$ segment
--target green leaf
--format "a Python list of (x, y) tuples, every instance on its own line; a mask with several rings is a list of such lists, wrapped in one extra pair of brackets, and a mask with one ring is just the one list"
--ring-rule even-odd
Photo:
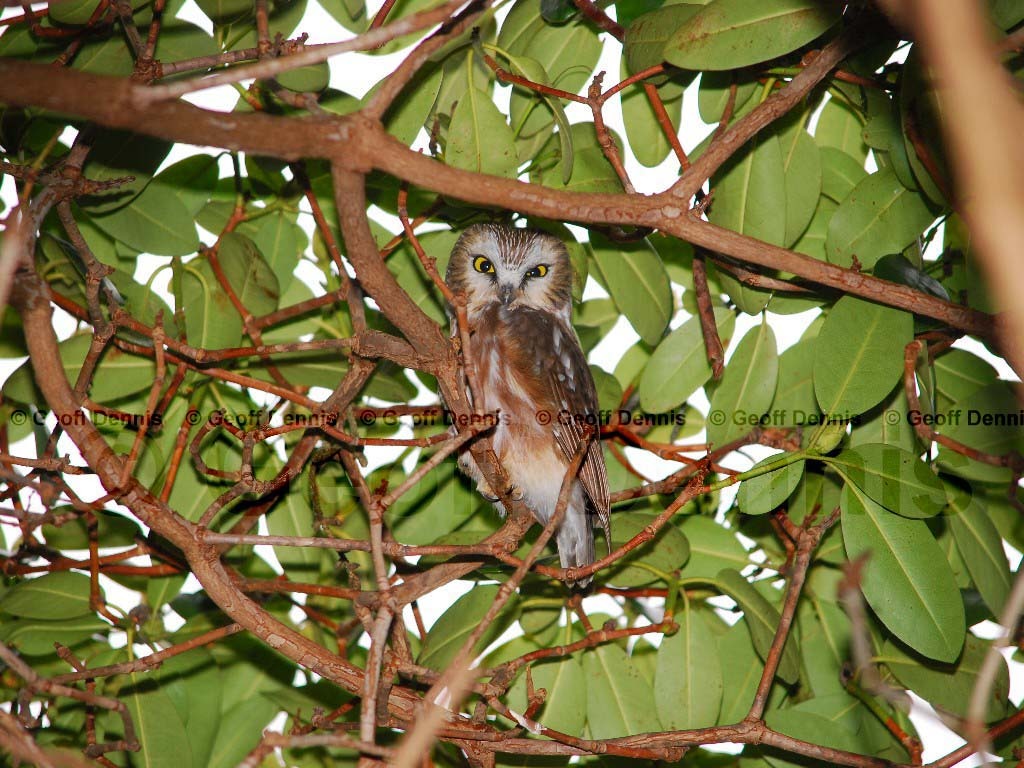
[(670, 281), (658, 254), (646, 240), (636, 244), (618, 244), (598, 235), (591, 235), (591, 253), (604, 285), (621, 311), (643, 340), (652, 346), (659, 342), (672, 314), (673, 302)]
[[(147, 389), (152, 385), (156, 367), (152, 359), (126, 353), (110, 344), (101, 356), (97, 372), (88, 391), (93, 400), (100, 402), (120, 399)], [(76, 382), (92, 343), (92, 335), (80, 334), (60, 342), (59, 348), (64, 372), (73, 386)], [(3, 388), (4, 395), (14, 401), (24, 403), (36, 403), (44, 400), (38, 391), (30, 361), (26, 361), (6, 381)]]
[[(484, 585), (475, 588), (455, 601), (452, 605), (433, 625), (425, 638), (417, 662), (432, 669), (443, 670), (451, 664), (464, 642), (477, 627), (494, 602), (499, 590), (499, 585)], [(478, 653), (499, 635), (514, 621), (517, 608), (517, 598), (514, 594), (482, 636), (467, 662), (472, 660), (473, 653)]]
[(192, 215), (180, 198), (163, 185), (149, 184), (130, 204), (105, 215), (96, 215), (92, 220), (97, 226), (113, 238), (141, 252), (167, 256), (182, 256), (194, 253), (200, 245)]
[[(1000, 379), (959, 401), (947, 414), (948, 425), (939, 429), (943, 434), (978, 451), (999, 457), (1012, 451), (1024, 452), (1024, 437), (1019, 425), (1019, 405), (1011, 384)], [(940, 467), (966, 479), (995, 483), (1009, 481), (1012, 471), (1007, 467), (995, 466), (968, 458), (940, 444), (938, 458)]]
[[(135, 692), (126, 697), (125, 703), (130, 714), (141, 749), (133, 759), (133, 764), (145, 768), (192, 768), (192, 751), (185, 746), (189, 744), (189, 735), (182, 720), (169, 697), (161, 689), (151, 689), (143, 693)], [(139, 676), (132, 675), (133, 680)]]
[(283, 72), (277, 75), (275, 79), (284, 87), (292, 91), (302, 93), (319, 93), (328, 87), (330, 79), (330, 70), (328, 62), (325, 61)]
[(688, 607), (674, 618), (680, 627), (674, 635), (664, 637), (657, 653), (657, 663), (654, 681), (654, 698), (659, 719), (664, 730), (690, 729), (714, 725), (719, 713), (723, 690), (722, 672), (717, 651), (717, 641), (701, 612)]
[(785, 223), (783, 244), (788, 247), (796, 241), (809, 225), (816, 210), (822, 182), (821, 154), (811, 135), (805, 130), (802, 118), (778, 135), (782, 157), (785, 187)]
[[(260, 741), (263, 730), (280, 710), (280, 704), (265, 697), (257, 695), (232, 706), (223, 714), (215, 743), (211, 751), (207, 768), (232, 768), (238, 765)], [(225, 687), (230, 684), (228, 680), (224, 680)]]
[(719, 123), (727, 106), (732, 85), (736, 83), (736, 93), (733, 106), (733, 116), (740, 115), (759, 89), (759, 83), (753, 78), (742, 78), (735, 72), (721, 72), (703, 71), (700, 77), (698, 93), (698, 109), (701, 119), (706, 123), (713, 125)]
[[(571, 178), (574, 161), (574, 149), (572, 143), (572, 129), (560, 100), (556, 97), (544, 94), (540, 94), (558, 126), (558, 134), (562, 173), (562, 184), (568, 184)], [(515, 73), (522, 76), (535, 83), (551, 85), (549, 77), (542, 64), (536, 60), (525, 56), (516, 57), (509, 54), (507, 58)]]
[(128, 204), (144, 189), (170, 150), (170, 142), (124, 131), (101, 131), (94, 144), (83, 167), (83, 175), (94, 181), (109, 181), (131, 176), (132, 180), (118, 186), (114, 189), (79, 198), (79, 205), (94, 215), (108, 213)]
[(207, 766), (221, 723), (221, 694), (222, 674), (213, 656), (207, 649), (197, 649), (191, 652), (166, 659), (156, 673), (160, 683), (160, 688), (172, 702), (188, 734), (187, 743), (191, 749), (193, 766)]
[(90, 586), (89, 577), (79, 573), (68, 571), (58, 571), (35, 578), (22, 581), (9, 588), (0, 599), (0, 610), (11, 615), (31, 619), (43, 619), (47, 620), (70, 619), (91, 613), (89, 596)]
[(775, 396), (771, 408), (773, 419), (773, 426), (799, 426), (811, 423), (810, 419), (817, 416), (817, 403), (814, 395), (813, 382), (813, 363), (816, 339), (812, 337), (802, 339), (779, 355), (779, 371)]
[(794, 250), (822, 261), (827, 261), (825, 246), (828, 228), (832, 217), (838, 208), (837, 204), (823, 195), (818, 201), (817, 207), (810, 223), (798, 240), (791, 246)]
[(253, 222), (246, 222), (236, 230), (240, 234), (244, 234), (252, 239), (263, 259), (273, 272), (281, 291), (285, 291), (291, 286), (295, 269), (308, 241), (304, 233), (299, 226), (294, 215), (279, 211), (261, 217)]
[(72, 648), (98, 634), (105, 633), (111, 626), (92, 613), (76, 617), (56, 620), (27, 619), (6, 619), (0, 623), (0, 641), (17, 648), (22, 655), (37, 656), (53, 656), (55, 641)]
[[(133, 546), (136, 542), (136, 537), (142, 535), (141, 529), (135, 521), (128, 518), (109, 511), (97, 511), (96, 515), (97, 521), (97, 538), (100, 547), (122, 547)], [(83, 517), (75, 517), (59, 527), (47, 524), (42, 527), (42, 532), (48, 546), (57, 549), (89, 549), (88, 525)]]
[(503, 115), (494, 104), (489, 95), (471, 86), (459, 101), (452, 115), (445, 155), (446, 161), (454, 167), (469, 171), (507, 177), (515, 177), (518, 164), (514, 143), (514, 136)]
[(763, 671), (763, 664), (755, 651), (747, 623), (741, 619), (731, 626), (717, 641), (717, 654), (722, 673), (723, 692), (718, 724), (732, 724), (741, 721), (748, 713)]
[[(795, 492), (803, 476), (804, 461), (798, 461), (789, 463), (778, 469), (742, 481), (737, 497), (737, 502), (742, 512), (751, 515), (765, 514), (777, 508)], [(769, 457), (759, 462), (751, 469), (756, 469), (777, 464), (785, 454)]]
[[(682, 404), (711, 378), (712, 372), (707, 356), (704, 340), (699, 318), (692, 317), (660, 342), (643, 370), (638, 386), (641, 405), (647, 413), (664, 413)], [(730, 342), (735, 327), (735, 315), (729, 310), (719, 307), (714, 310), (719, 334), (724, 346)]]
[[(610, 584), (626, 587), (648, 584), (659, 578), (649, 570), (633, 565), (637, 563), (649, 566), (664, 573), (669, 573), (683, 566), (689, 558), (689, 544), (685, 536), (676, 528), (670, 525), (664, 525), (653, 539), (627, 554), (608, 569), (605, 579)], [(613, 550), (631, 539), (652, 523), (656, 516), (652, 513), (632, 512), (621, 512), (616, 514), (611, 536)]]
[(863, 179), (842, 202), (830, 221), (826, 243), (826, 250), (830, 262), (846, 267), (852, 266), (855, 258), (862, 270), (870, 270), (883, 255), (900, 252), (916, 239), (935, 217), (920, 194), (903, 186), (891, 170), (883, 169)]
[(697, 70), (729, 70), (756, 64), (788, 53), (814, 40), (839, 20), (841, 8), (809, 0), (776, 0), (770, 4), (748, 0), (714, 0), (678, 27), (665, 48), (665, 57), (670, 63), (683, 68)]
[(832, 147), (851, 157), (863, 167), (869, 149), (863, 140), (864, 117), (844, 102), (833, 98), (826, 103), (821, 112), (814, 134), (817, 143), (822, 147)]
[(896, 446), (883, 444), (863, 444), (847, 450), (827, 461), (863, 491), (866, 496), (887, 509), (908, 518), (924, 518), (931, 517), (943, 510), (946, 505), (946, 493), (942, 482), (929, 467), (915, 455)]
[(779, 191), (785, 189), (785, 165), (778, 136), (770, 136), (758, 142), (753, 148), (739, 152), (713, 177), (712, 184), (716, 189), (708, 219), (720, 226), (777, 245), (783, 245), (786, 233), (786, 196)]
[(823, 413), (844, 418), (862, 413), (883, 400), (892, 390), (902, 375), (904, 346), (912, 340), (912, 314), (849, 296), (843, 296), (826, 316), (815, 347), (814, 372), (814, 390)]
[[(659, 122), (656, 114), (644, 89), (639, 87), (628, 89), (623, 93), (621, 101), (623, 118), (627, 139), (635, 157), (644, 167), (655, 167), (665, 159), (671, 151), (671, 147)], [(667, 84), (660, 91), (659, 95), (674, 130), (678, 133), (681, 116), (683, 99), (682, 90), (674, 94)], [(669, 6), (675, 8), (682, 6)]]
[(973, 354), (964, 350), (952, 348), (935, 358), (934, 365), (935, 390), (937, 401), (936, 406), (939, 411), (946, 411), (955, 404), (996, 381), (998, 375), (996, 371), (989, 363)]
[(945, 518), (971, 578), (992, 614), (997, 617), (1001, 615), (1012, 585), (1012, 577), (1001, 537), (989, 514), (985, 500), (970, 490), (965, 491), (950, 484), (950, 514)]
[(680, 572), (680, 578), (702, 577), (709, 578), (716, 576), (723, 568), (732, 568), (740, 570), (749, 565), (750, 561), (747, 551), (737, 538), (735, 532), (727, 528), (710, 518), (698, 515), (692, 515), (682, 519), (678, 526), (690, 543), (690, 557)]
[(960, 653), (966, 632), (963, 602), (947, 560), (924, 522), (895, 515), (877, 504), (855, 486), (847, 483), (840, 496), (842, 532), (848, 556), (852, 560), (865, 554), (869, 555), (863, 571), (862, 590), (866, 600), (883, 624), (901, 640), (927, 657), (946, 662), (954, 661)]
[(711, 396), (708, 433), (709, 441), (717, 446), (721, 446), (749, 432), (763, 413), (769, 408), (775, 395), (778, 373), (778, 361), (777, 348), (774, 334), (767, 322), (763, 322), (759, 327), (750, 330), (740, 342), (727, 365), (721, 380)]
[(632, 660), (627, 657), (625, 650), (614, 644), (606, 644), (586, 651), (583, 656), (583, 666), (587, 682), (587, 721), (592, 739), (604, 739), (661, 730), (653, 705), (653, 694), (651, 687)]
[(829, 146), (823, 146), (819, 148), (821, 163), (821, 193), (837, 204), (841, 203), (868, 174), (864, 168), (863, 162), (837, 148)]
[(669, 5), (644, 14), (634, 20), (626, 29), (623, 41), (623, 52), (626, 65), (631, 73), (635, 74), (663, 62), (665, 46), (680, 26), (703, 8), (698, 4), (677, 3)]
[[(754, 647), (762, 660), (766, 658), (781, 619), (779, 612), (759, 591), (734, 569), (726, 568), (719, 572), (716, 581), (721, 590), (735, 601), (743, 611)], [(795, 683), (800, 675), (800, 665), (797, 639), (791, 634), (787, 639), (777, 671), (777, 676), (787, 683)]]
[(222, 236), (218, 252), (218, 260), (228, 283), (243, 306), (255, 316), (267, 314), (277, 309), (280, 296), (280, 291), (276, 275), (264, 259), (255, 243), (249, 238), (233, 231)]
[[(549, 728), (568, 734), (582, 733), (586, 719), (588, 698), (586, 678), (582, 664), (576, 657), (570, 656), (557, 661), (531, 665), (534, 690), (542, 688), (547, 691), (544, 703), (533, 719)], [(509, 688), (507, 701), (510, 709), (521, 714), (527, 709), (526, 676), (523, 672)]]
[[(211, 198), (219, 177), (217, 159), (210, 155), (200, 154), (188, 157), (166, 168), (153, 178), (150, 187), (160, 187), (172, 193), (183, 205), (193, 219)], [(163, 40), (164, 29), (160, 34)]]
[(226, 24), (241, 21), (253, 15), (255, 8), (255, 0), (196, 0), (199, 7), (210, 20), (218, 24)]
[[(939, 664), (904, 649), (891, 640), (886, 642), (877, 660), (888, 668), (900, 683), (920, 696), (938, 711), (962, 718), (967, 716), (967, 706), (976, 684), (981, 667), (991, 644), (968, 633), (965, 639), (963, 654), (952, 664)], [(1009, 688), (1009, 672), (1005, 660), (1001, 660), (985, 715), (985, 722), (991, 722), (1006, 717)]]
[[(567, 91), (576, 93), (588, 81), (603, 49), (596, 29), (583, 18), (560, 26), (547, 24), (539, 12), (539, 3), (528, 2), (514, 4), (501, 27), (497, 42), (499, 47), (514, 57), (528, 57), (538, 62), (551, 79), (550, 84)], [(552, 119), (544, 110), (536, 109), (543, 99), (514, 87), (511, 97), (510, 106), (511, 121), (518, 136), (530, 137), (538, 134), (550, 126)]]
[[(800, 710), (796, 707), (789, 709), (778, 709), (767, 712), (764, 720), (772, 729), (798, 739), (805, 740), (809, 739), (814, 743), (833, 748), (856, 753), (860, 751), (861, 746), (855, 734), (839, 723), (819, 714)], [(787, 766), (794, 766), (798, 764), (787, 760), (772, 761), (772, 765)]]
[(185, 315), (185, 327), (188, 343), (193, 346), (206, 349), (219, 349), (237, 346), (242, 338), (242, 321), (226, 293), (221, 287), (208, 262), (204, 260), (194, 260), (185, 265), (181, 273), (182, 305)]
[[(571, 156), (564, 154), (565, 140), (558, 136), (551, 136), (539, 151), (530, 169), (530, 181), (566, 191), (601, 193), (622, 193), (622, 185), (614, 170), (607, 160), (598, 142), (593, 122), (572, 124), (570, 132), (572, 152)], [(611, 130), (612, 139), (621, 154), (622, 150), (622, 140)], [(567, 163), (571, 165), (571, 172), (567, 174), (566, 169)]]

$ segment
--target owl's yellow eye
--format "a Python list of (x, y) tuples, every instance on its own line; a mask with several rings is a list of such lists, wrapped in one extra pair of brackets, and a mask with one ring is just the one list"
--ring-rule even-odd
[(473, 262), (474, 269), (480, 273), (489, 274), (494, 274), (495, 270), (493, 265), (485, 256), (477, 256)]
[(526, 274), (526, 277), (531, 278), (544, 277), (548, 273), (548, 269), (547, 265), (538, 265), (529, 270)]

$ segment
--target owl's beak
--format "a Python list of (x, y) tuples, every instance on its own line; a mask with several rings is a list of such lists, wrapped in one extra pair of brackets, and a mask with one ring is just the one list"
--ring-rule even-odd
[(499, 288), (499, 297), (502, 305), (507, 306), (511, 303), (514, 297), (515, 286), (509, 284), (502, 284)]

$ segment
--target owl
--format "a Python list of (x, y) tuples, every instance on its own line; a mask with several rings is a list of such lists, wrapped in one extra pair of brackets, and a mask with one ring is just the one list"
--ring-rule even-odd
[[(453, 291), (465, 295), (470, 342), (465, 361), (474, 368), (477, 391), (472, 393), (483, 413), (499, 412), (498, 423), (491, 435), (493, 449), (509, 475), (515, 498), (522, 498), (543, 526), (553, 515), (566, 469), (584, 441), (587, 423), (598, 428), (595, 384), (571, 322), (571, 266), (565, 244), (546, 232), (479, 223), (468, 228), (454, 244), (445, 279)], [(599, 522), (610, 542), (608, 480), (598, 433), (594, 434), (571, 490), (568, 507), (555, 537), (562, 567), (583, 567), (595, 561), (594, 522)], [(459, 456), (459, 466), (477, 485), (478, 491), (491, 501), (498, 501), (467, 449)], [(592, 579), (580, 579), (574, 586), (585, 587)]]

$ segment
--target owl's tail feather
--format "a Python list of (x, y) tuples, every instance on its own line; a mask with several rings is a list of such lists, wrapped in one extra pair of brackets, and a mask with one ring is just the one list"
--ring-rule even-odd
[[(594, 534), (590, 516), (585, 509), (570, 507), (567, 512), (557, 536), (557, 544), (562, 568), (581, 567), (589, 565), (595, 561), (595, 549)], [(573, 581), (567, 582), (569, 586), (582, 590), (592, 582), (592, 575)]]

